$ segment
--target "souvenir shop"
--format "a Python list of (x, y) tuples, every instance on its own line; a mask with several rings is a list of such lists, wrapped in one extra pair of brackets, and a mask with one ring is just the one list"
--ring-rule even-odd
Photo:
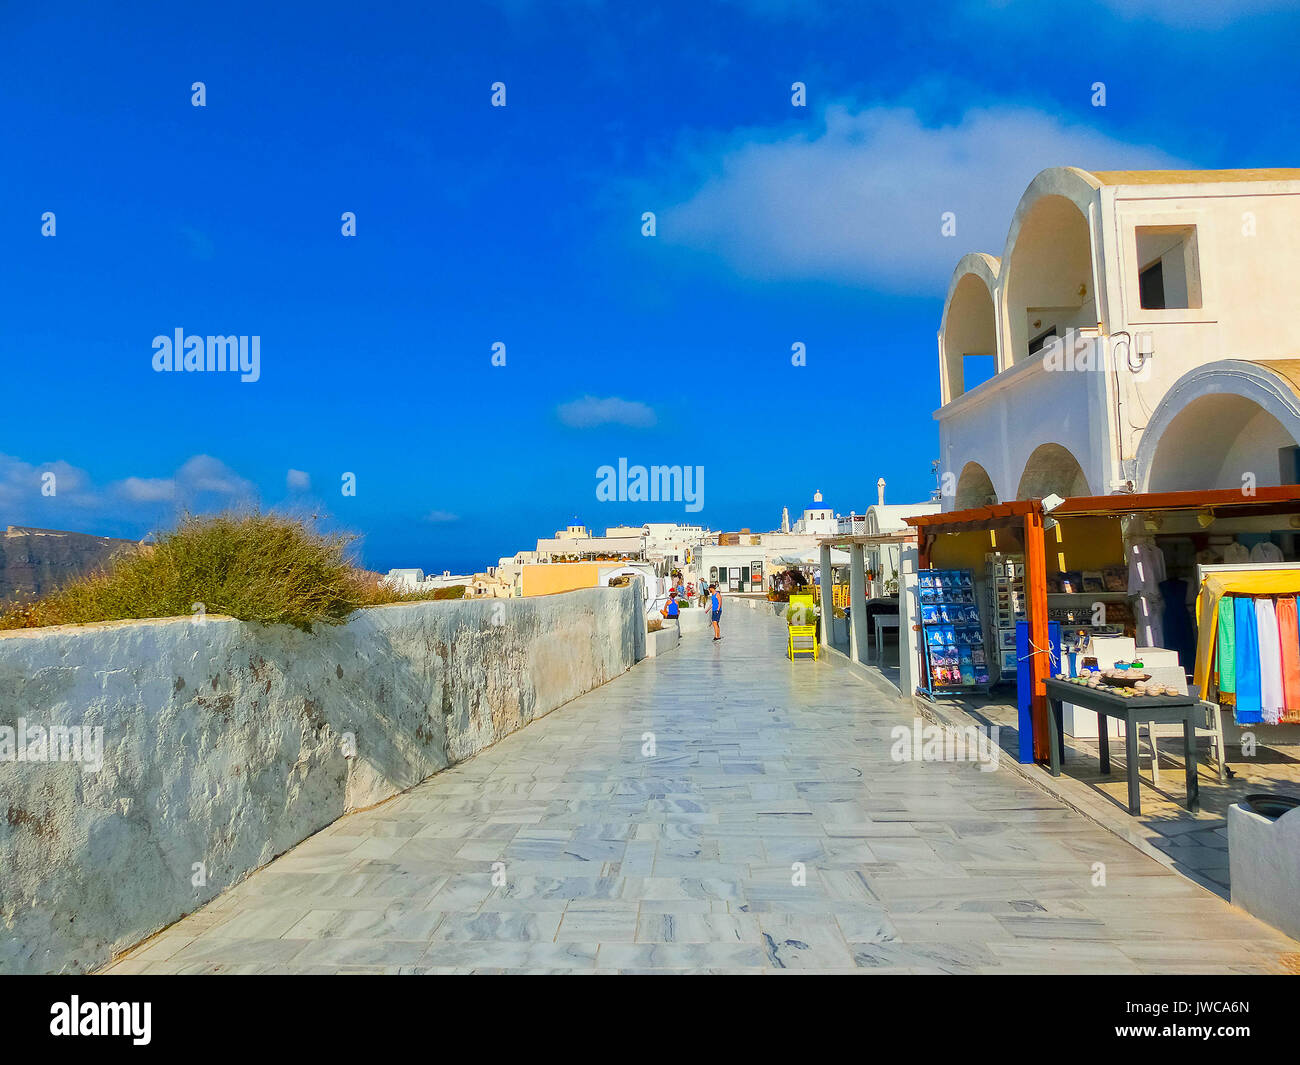
[[(1049, 515), (1067, 524), (1080, 517), (1111, 515), (1111, 523), (1121, 528), (1130, 617), (1124, 627), (1148, 667), (1156, 661), (1178, 676), (1189, 677), (1202, 698), (1221, 706), (1221, 727), (1214, 730), (1232, 746), (1247, 727), (1258, 742), (1271, 746), (1300, 745), (1300, 729), (1265, 727), (1300, 724), (1300, 639), (1295, 638), (1295, 597), (1300, 576), (1300, 487), (1258, 488), (1249, 496), (1236, 490), (1168, 493), (1068, 499)], [(1244, 703), (1235, 697), (1242, 684), (1247, 694)], [(1219, 683), (1220, 670), (1229, 687)]]
[[(1283, 745), (1300, 744), (1300, 729), (1267, 729), (1300, 721), (1300, 682), (1300, 638), (1284, 643), (1292, 629), (1300, 569), (1300, 487), (1259, 488), (1250, 496), (1234, 490), (1074, 497), (1047, 509), (1036, 499), (908, 518), (920, 535), (917, 623), (921, 629), (918, 692), (927, 696), (981, 694), (1000, 684), (1014, 683), (1022, 715), (1022, 761), (1046, 758), (1046, 711), (1040, 682), (1048, 676), (1077, 677), (1081, 671), (1119, 668), (1138, 660), (1164, 684), (1188, 692), (1188, 677), (1224, 709), (1223, 728), (1214, 728), (1219, 755), (1244, 726), (1253, 726), (1260, 743)], [(1096, 737), (1097, 716), (1065, 709), (1065, 734)], [(1257, 682), (1252, 647), (1240, 652), (1249, 621), (1271, 672)], [(1204, 588), (1227, 588), (1216, 596), (1214, 618), (1205, 616)], [(1232, 640), (1221, 647), (1230, 610)], [(1252, 694), (1242, 704), (1238, 690), (1244, 682)], [(1266, 587), (1254, 596), (1232, 589)]]

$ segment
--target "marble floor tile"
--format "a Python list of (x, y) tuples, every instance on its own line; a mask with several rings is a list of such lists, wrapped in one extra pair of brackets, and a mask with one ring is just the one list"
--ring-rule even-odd
[(758, 916), (750, 914), (708, 914), (673, 912), (642, 912), (637, 929), (636, 941), (640, 943), (712, 943), (745, 942), (758, 943), (761, 937)]
[[(968, 764), (891, 761), (891, 728), (914, 720), (911, 703), (888, 699), (833, 657), (792, 666), (784, 656), (784, 630), (763, 610), (738, 605), (724, 624), (727, 640), (688, 639), (388, 802), (344, 817), (106, 968), (119, 973), (709, 973), (796, 974), (1284, 972), (1300, 947), (1006, 771), (985, 773)], [(1226, 840), (1216, 820), (1171, 821), (1162, 844), (1187, 869), (1225, 877)], [(656, 733), (656, 755), (641, 756), (643, 733)], [(1106, 886), (1092, 884), (1096, 862), (1106, 865)]]
[(282, 934), (284, 938), (299, 939), (336, 938), (349, 939), (429, 941), (446, 914), (441, 911), (403, 905), (391, 905), (383, 910), (313, 910), (304, 915)]
[(481, 910), (472, 914), (451, 913), (446, 915), (434, 934), (434, 940), (450, 942), (497, 940), (521, 942), (553, 942), (561, 922), (563, 912), (530, 912)]

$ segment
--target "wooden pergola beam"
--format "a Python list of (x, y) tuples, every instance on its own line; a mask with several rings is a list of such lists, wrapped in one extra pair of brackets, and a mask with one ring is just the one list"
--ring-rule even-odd
[(1035, 762), (1050, 759), (1049, 738), (1046, 715), (1050, 710), (1047, 705), (1045, 682), (1050, 672), (1050, 649), (1046, 581), (1046, 551), (1042, 510), (1032, 510), (1024, 515), (1025, 583), (1029, 645), (1028, 662), (1023, 664), (1029, 669), (1031, 688), (1030, 704)]

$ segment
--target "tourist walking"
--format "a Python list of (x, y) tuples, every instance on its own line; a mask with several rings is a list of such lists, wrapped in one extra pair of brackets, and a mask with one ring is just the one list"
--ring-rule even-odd
[(714, 641), (721, 639), (720, 628), (720, 619), (722, 611), (721, 599), (716, 584), (710, 584), (710, 593), (711, 619), (714, 635)]

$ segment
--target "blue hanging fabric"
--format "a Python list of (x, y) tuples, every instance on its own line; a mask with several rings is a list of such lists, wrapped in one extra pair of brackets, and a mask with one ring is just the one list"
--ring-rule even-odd
[(1235, 600), (1236, 701), (1235, 718), (1237, 725), (1262, 723), (1261, 680), (1259, 639), (1254, 600), (1247, 596), (1237, 596)]

